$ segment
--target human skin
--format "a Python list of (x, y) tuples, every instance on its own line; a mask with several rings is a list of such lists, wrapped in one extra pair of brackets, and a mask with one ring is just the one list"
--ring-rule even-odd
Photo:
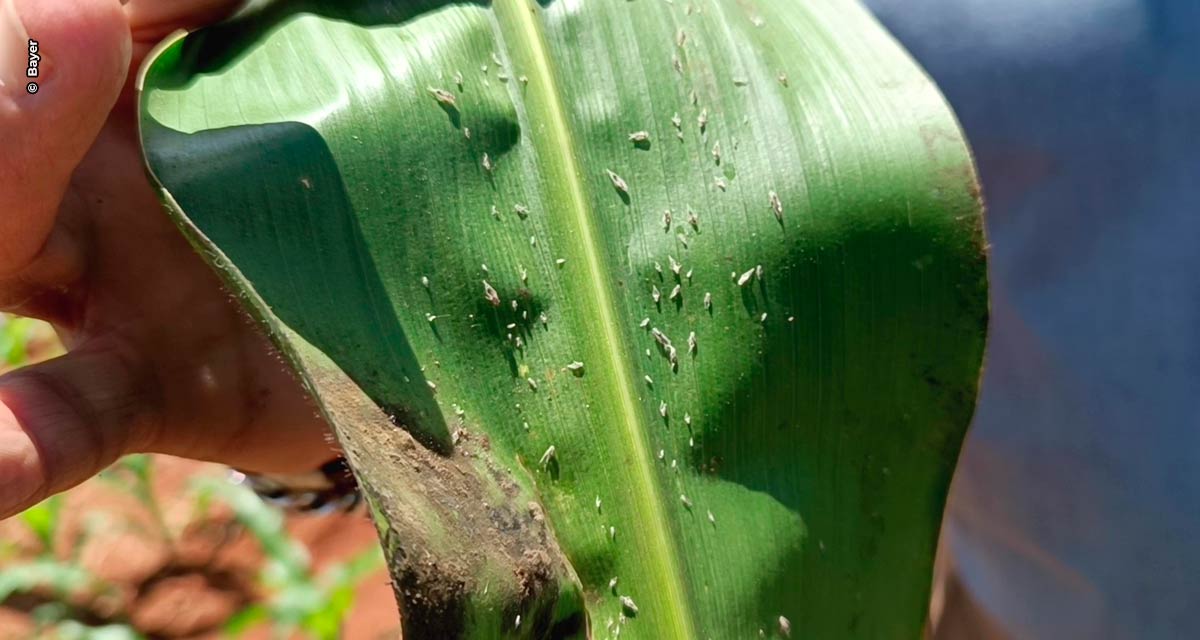
[[(324, 421), (267, 341), (172, 225), (145, 176), (139, 150), (132, 79), (140, 62), (159, 39), (179, 28), (190, 28), (227, 16), (237, 3), (221, 0), (0, 0), (0, 219), (0, 310), (51, 321), (69, 351), (62, 357), (0, 377), (0, 519), (90, 478), (124, 453), (155, 452), (220, 462), (259, 472), (294, 473), (312, 470), (336, 454)], [(26, 92), (27, 38), (37, 39), (42, 59), (36, 95)]]

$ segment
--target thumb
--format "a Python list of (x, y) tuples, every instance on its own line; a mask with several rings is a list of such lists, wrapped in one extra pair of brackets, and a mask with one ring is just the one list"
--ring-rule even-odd
[(0, 520), (35, 504), (45, 497), (72, 487), (102, 470), (123, 454), (144, 448), (153, 428), (146, 411), (152, 389), (136, 366), (137, 359), (116, 344), (100, 347), (85, 347), (53, 360), (24, 368), (0, 377)]
[(119, 0), (0, 0), (0, 271), (0, 279), (14, 275), (35, 258), (52, 230), (57, 211), (74, 169), (94, 141), (118, 95), (128, 69), (131, 48), (129, 25)]

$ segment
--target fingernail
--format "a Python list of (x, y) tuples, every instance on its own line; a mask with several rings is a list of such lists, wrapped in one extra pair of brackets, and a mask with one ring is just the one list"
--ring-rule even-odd
[(24, 85), (30, 63), (29, 50), (29, 36), (13, 0), (0, 0), (0, 89), (7, 93), (11, 87)]

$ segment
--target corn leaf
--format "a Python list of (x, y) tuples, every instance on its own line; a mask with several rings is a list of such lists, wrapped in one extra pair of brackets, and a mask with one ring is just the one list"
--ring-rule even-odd
[(916, 638), (922, 629), (938, 527), (953, 465), (974, 406), (987, 321), (985, 256), (979, 194), (969, 152), (951, 112), (924, 74), (862, 8), (850, 0), (512, 0), (462, 1), (283, 2), (177, 39), (159, 50), (140, 80), (142, 139), (149, 169), (178, 225), (271, 335), (332, 423), (363, 486), (381, 535), (408, 637), (841, 638)]

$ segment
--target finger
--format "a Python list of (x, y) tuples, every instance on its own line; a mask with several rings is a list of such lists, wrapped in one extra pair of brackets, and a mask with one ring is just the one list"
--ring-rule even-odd
[(151, 45), (178, 29), (192, 29), (216, 22), (232, 14), (245, 5), (250, 4), (250, 0), (129, 0), (126, 10), (133, 33), (135, 43), (147, 43)]
[(0, 111), (0, 250), (0, 280), (11, 278), (36, 259), (54, 229), (55, 217), (73, 171), (97, 135), (118, 95), (128, 69), (131, 48), (129, 26), (119, 0), (0, 0)]
[(141, 450), (152, 436), (152, 419), (148, 412), (155, 404), (149, 396), (154, 393), (137, 367), (136, 360), (115, 347), (99, 349), (80, 349), (65, 356), (0, 377), (0, 519), (21, 511), (48, 496), (76, 485), (103, 469), (124, 453)]
[[(24, 509), (48, 496), (80, 484), (126, 453), (155, 452), (224, 463), (258, 472), (291, 474), (312, 471), (338, 454), (335, 443), (330, 441), (324, 422), (281, 362), (265, 356), (255, 364), (245, 360), (246, 351), (235, 340), (212, 346), (194, 369), (187, 363), (166, 366), (144, 358), (145, 351), (111, 338), (101, 338), (83, 345), (64, 356), (0, 376), (0, 520)], [(264, 340), (248, 333), (246, 340)]]

